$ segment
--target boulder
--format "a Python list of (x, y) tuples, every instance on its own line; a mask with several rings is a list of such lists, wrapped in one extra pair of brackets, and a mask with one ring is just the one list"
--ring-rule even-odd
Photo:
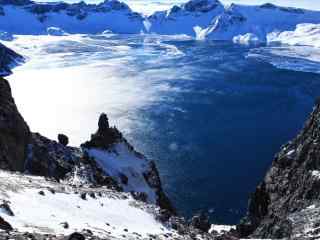
[(85, 238), (83, 234), (76, 232), (72, 233), (69, 237), (68, 240), (85, 240)]
[(66, 146), (68, 145), (69, 141), (69, 139), (66, 135), (62, 134), (58, 134), (58, 142), (63, 145)]
[(207, 214), (203, 213), (199, 213), (192, 217), (190, 224), (192, 226), (204, 232), (208, 232), (211, 226), (210, 222), (209, 221), (209, 216)]

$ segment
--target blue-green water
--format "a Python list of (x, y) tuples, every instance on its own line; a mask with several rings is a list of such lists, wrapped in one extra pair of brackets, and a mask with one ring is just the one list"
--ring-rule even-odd
[[(241, 46), (223, 42), (199, 42), (183, 38), (152, 36), (123, 36), (113, 35), (108, 37), (102, 36), (89, 36), (73, 39), (60, 39), (40, 45), (38, 40), (28, 40), (30, 49), (24, 49), (31, 59), (28, 63), (16, 71), (11, 80), (18, 105), (31, 127), (51, 137), (55, 137), (58, 132), (66, 132), (75, 144), (82, 142), (95, 130), (97, 117), (100, 112), (107, 112), (114, 123), (119, 127), (138, 150), (156, 161), (160, 171), (165, 190), (179, 211), (187, 217), (198, 211), (204, 210), (209, 212), (213, 221), (217, 223), (235, 224), (245, 213), (249, 196), (263, 177), (280, 147), (297, 134), (312, 109), (314, 101), (320, 92), (320, 75), (312, 72), (317, 72), (320, 66), (317, 62), (300, 58), (302, 48), (295, 47), (255, 47)], [(30, 94), (25, 94), (25, 85), (37, 90)], [(34, 111), (40, 109), (43, 114), (35, 116)], [(42, 50), (35, 52), (34, 48)], [(301, 71), (289, 70), (293, 68)]]

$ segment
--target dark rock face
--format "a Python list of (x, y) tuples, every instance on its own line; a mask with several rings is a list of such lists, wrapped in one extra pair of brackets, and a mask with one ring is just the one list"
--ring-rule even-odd
[(28, 126), (22, 117), (19, 113), (17, 109), (13, 98), (12, 99), (11, 90), (8, 82), (0, 77), (0, 168), (9, 170), (22, 171), (24, 170), (25, 160), (27, 157), (27, 148), (30, 138), (30, 131)]
[(37, 133), (33, 133), (31, 139), (28, 150), (29, 152), (28, 157), (26, 160), (25, 169), (31, 174), (49, 177), (52, 177), (56, 179), (61, 179), (65, 177), (68, 172), (71, 172), (75, 164), (78, 160), (75, 153), (78, 150), (71, 148), (65, 147), (65, 146), (56, 142), (46, 138)]
[(62, 134), (58, 134), (58, 139), (59, 143), (65, 146), (67, 146), (69, 142), (69, 139), (66, 135)]
[(190, 224), (195, 228), (199, 229), (204, 232), (208, 232), (211, 226), (208, 215), (204, 214), (203, 212), (192, 217)]
[[(0, 77), (6, 76), (11, 74), (11, 68), (15, 66), (13, 65), (17, 65), (22, 62), (23, 62), (23, 57), (10, 49), (6, 47), (2, 44), (0, 42)], [(2, 15), (4, 15), (4, 13), (2, 10)]]
[(79, 148), (68, 147), (46, 138), (37, 133), (33, 133), (32, 136), (28, 151), (28, 157), (25, 166), (25, 170), (32, 174), (52, 178), (58, 181), (62, 179), (72, 179), (76, 171), (80, 178), (85, 180), (85, 184), (95, 186), (107, 186), (111, 189), (120, 191), (121, 189), (116, 181), (111, 177), (105, 174), (105, 173), (97, 164), (95, 160), (91, 158), (86, 154), (82, 153)]
[(163, 190), (161, 181), (160, 176), (155, 163), (156, 162), (152, 161), (148, 164), (150, 164), (149, 171), (144, 174), (144, 177), (149, 185), (153, 188), (156, 189), (156, 193), (158, 197), (157, 202), (158, 205), (163, 209), (164, 209), (168, 210), (171, 214), (176, 215), (176, 210), (173, 206), (171, 202)]
[(1, 208), (3, 212), (9, 216), (14, 216), (14, 214), (10, 207), (8, 202), (2, 202), (4, 203), (0, 204), (0, 210)]
[(75, 232), (76, 233), (72, 233), (69, 237), (68, 240), (85, 240), (85, 238), (83, 234)]
[(294, 217), (300, 214), (306, 216), (306, 208), (312, 204), (319, 204), (320, 194), (320, 177), (316, 175), (320, 169), (320, 106), (318, 102), (315, 108), (300, 134), (294, 140), (283, 146), (280, 152), (275, 158), (270, 169), (266, 175), (262, 183), (258, 186), (249, 203), (248, 213), (246, 218), (238, 225), (237, 229), (242, 236), (249, 236), (263, 238), (294, 238), (293, 232), (297, 232), (296, 228), (298, 227)]
[(11, 231), (13, 230), (12, 226), (1, 217), (0, 218), (0, 229), (3, 230), (7, 231)]
[(107, 115), (104, 113), (102, 113), (99, 118), (98, 123), (98, 132), (101, 133), (102, 133), (108, 130), (109, 128), (109, 121)]

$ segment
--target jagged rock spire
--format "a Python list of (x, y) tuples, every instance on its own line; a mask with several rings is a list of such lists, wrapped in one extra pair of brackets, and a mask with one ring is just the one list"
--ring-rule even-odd
[(109, 128), (109, 123), (107, 115), (104, 113), (102, 113), (99, 118), (98, 125), (98, 132), (101, 133), (107, 131)]

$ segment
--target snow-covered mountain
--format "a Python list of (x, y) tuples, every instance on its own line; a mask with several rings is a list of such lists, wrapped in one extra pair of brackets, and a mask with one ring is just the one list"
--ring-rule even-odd
[(278, 43), (291, 45), (310, 46), (319, 48), (320, 46), (320, 24), (299, 24), (294, 31), (286, 31), (278, 33), (269, 34), (268, 37), (267, 41), (270, 43)]
[(224, 11), (224, 6), (217, 0), (192, 0), (180, 6), (174, 6), (169, 10), (156, 12), (148, 17), (145, 24), (148, 32), (162, 34), (185, 34), (191, 36), (195, 36), (196, 34), (197, 28), (204, 28), (208, 26), (214, 17), (220, 14)]
[[(294, 31), (298, 24), (316, 24), (320, 22), (320, 11), (281, 7), (271, 4), (265, 4), (258, 6), (250, 6), (233, 4), (226, 8), (219, 0), (191, 0), (179, 6), (175, 6), (168, 10), (156, 12), (150, 16), (146, 17), (132, 11), (126, 4), (116, 0), (107, 0), (98, 4), (87, 4), (83, 2), (72, 4), (61, 2), (39, 3), (28, 0), (0, 0), (0, 40), (12, 40), (12, 34), (26, 34), (37, 35), (41, 34), (58, 35), (64, 35), (76, 33), (94, 34), (106, 32), (123, 33), (153, 33), (170, 35), (183, 34), (201, 39), (222, 40), (229, 40), (239, 43), (253, 43), (266, 42), (270, 39), (275, 42), (275, 35), (284, 40), (285, 34), (278, 36), (283, 31)], [(299, 34), (310, 34), (299, 28)]]
[(260, 6), (250, 6), (233, 4), (222, 13), (214, 19), (209, 27), (203, 30), (198, 34), (198, 38), (202, 39), (223, 40), (233, 40), (237, 41), (241, 40), (256, 41), (266, 42), (268, 34), (274, 32), (291, 31), (295, 29), (298, 24), (305, 23), (320, 23), (320, 12), (301, 9), (280, 7), (272, 4), (264, 4)]
[(83, 2), (72, 4), (62, 2), (48, 3), (37, 3), (27, 0), (0, 0), (0, 30), (14, 34), (30, 34), (34, 35), (43, 34), (47, 34), (47, 30), (53, 27), (61, 30), (67, 33), (101, 33), (106, 30), (121, 33), (139, 33), (144, 30), (143, 19), (139, 14), (134, 12), (124, 3), (114, 0), (107, 0), (99, 4), (87, 4)]

